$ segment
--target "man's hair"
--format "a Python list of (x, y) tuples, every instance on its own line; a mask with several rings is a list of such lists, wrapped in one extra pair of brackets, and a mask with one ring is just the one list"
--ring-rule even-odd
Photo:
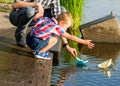
[(60, 21), (64, 21), (66, 23), (69, 21), (71, 21), (71, 24), (73, 24), (73, 20), (72, 16), (70, 12), (63, 12), (59, 15), (58, 15), (57, 19), (58, 23)]

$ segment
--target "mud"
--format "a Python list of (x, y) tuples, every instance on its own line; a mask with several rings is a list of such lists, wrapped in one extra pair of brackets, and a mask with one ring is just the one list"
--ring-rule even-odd
[(46, 61), (42, 61), (41, 63), (39, 59), (35, 59), (30, 48), (22, 48), (17, 46), (16, 43), (14, 36), (15, 29), (16, 27), (12, 25), (9, 21), (9, 13), (1, 12), (0, 13), (0, 86), (50, 86), (50, 79), (52, 63), (52, 60)]

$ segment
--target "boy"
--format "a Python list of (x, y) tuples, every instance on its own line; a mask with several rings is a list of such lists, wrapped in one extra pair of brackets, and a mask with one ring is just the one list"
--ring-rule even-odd
[(67, 38), (68, 39), (75, 41), (82, 44), (87, 45), (90, 49), (94, 47), (94, 45), (95, 44), (91, 43), (91, 40), (87, 40), (81, 39), (66, 32), (67, 28), (68, 28), (72, 25), (73, 21), (71, 14), (68, 12), (64, 12), (59, 15), (56, 19), (54, 18), (42, 17), (44, 15), (39, 13), (35, 13), (37, 14), (35, 15), (34, 20), (36, 20), (36, 23), (32, 30), (31, 30), (29, 34), (28, 32), (27, 38), (26, 40), (29, 47), (34, 50), (34, 54), (37, 58), (46, 59), (51, 59), (47, 52), (46, 51), (50, 49), (52, 47), (57, 43), (57, 39), (56, 35)]

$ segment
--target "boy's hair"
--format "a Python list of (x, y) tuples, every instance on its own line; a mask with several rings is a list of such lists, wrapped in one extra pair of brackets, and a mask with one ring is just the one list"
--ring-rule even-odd
[(72, 16), (70, 12), (63, 12), (59, 15), (58, 15), (57, 19), (58, 23), (60, 21), (65, 21), (63, 22), (68, 23), (68, 21), (71, 21), (71, 26), (73, 24), (73, 20)]

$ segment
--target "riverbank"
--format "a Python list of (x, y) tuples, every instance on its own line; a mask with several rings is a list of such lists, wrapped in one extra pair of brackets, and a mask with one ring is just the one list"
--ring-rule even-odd
[(40, 62), (40, 60), (39, 59), (35, 59), (30, 48), (22, 48), (17, 46), (16, 43), (14, 36), (14, 34), (16, 27), (12, 25), (9, 21), (9, 12), (0, 12), (0, 86), (50, 86), (50, 80), (52, 64), (52, 60)]

